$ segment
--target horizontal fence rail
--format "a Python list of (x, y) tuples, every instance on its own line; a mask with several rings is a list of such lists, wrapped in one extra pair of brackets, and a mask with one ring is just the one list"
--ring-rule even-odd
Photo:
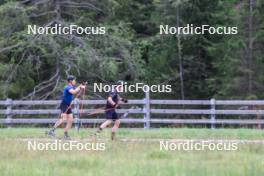
[[(144, 128), (150, 128), (152, 124), (200, 124), (211, 125), (211, 128), (215, 128), (215, 125), (227, 124), (236, 125), (263, 125), (264, 121), (261, 116), (264, 115), (264, 101), (260, 100), (217, 100), (213, 99), (209, 100), (158, 100), (149, 98), (149, 94), (147, 91), (145, 99), (133, 100), (129, 100), (125, 107), (121, 109), (116, 109), (118, 114), (128, 113), (128, 118), (121, 119), (121, 123), (134, 124), (144, 124)], [(10, 127), (14, 124), (46, 124), (53, 123), (57, 120), (56, 116), (59, 118), (60, 110), (56, 108), (60, 105), (60, 100), (14, 100), (9, 99), (5, 100), (0, 100), (0, 114), (5, 118), (0, 118), (0, 123)], [(72, 110), (75, 116), (75, 122), (80, 121), (84, 124), (102, 123), (105, 119), (92, 117), (98, 114), (103, 114), (104, 110), (100, 111), (93, 115), (94, 109), (85, 108), (90, 105), (99, 105), (103, 107), (107, 100), (81, 100), (75, 99)], [(179, 118), (182, 115), (199, 115), (199, 118), (195, 119), (183, 118), (185, 119)], [(34, 116), (38, 116), (39, 115), (45, 115), (46, 118), (35, 118)], [(131, 118), (133, 114), (137, 114), (137, 118)], [(225, 119), (221, 119), (224, 114), (228, 115)], [(158, 116), (160, 118), (151, 118), (152, 115)], [(30, 118), (22, 117), (26, 115), (30, 115)], [(50, 114), (54, 116), (51, 118), (47, 118)], [(81, 104), (84, 108), (85, 109), (79, 109)], [(178, 106), (176, 107), (171, 108), (171, 105)], [(164, 107), (165, 105), (166, 109), (162, 109), (159, 107)], [(198, 106), (198, 108), (194, 108), (193, 105)], [(229, 109), (220, 109), (227, 107)], [(243, 117), (243, 119), (239, 119), (238, 117)], [(221, 118), (217, 118), (219, 114)], [(14, 116), (20, 116), (18, 117), (14, 118)], [(250, 120), (248, 117), (250, 114)]]

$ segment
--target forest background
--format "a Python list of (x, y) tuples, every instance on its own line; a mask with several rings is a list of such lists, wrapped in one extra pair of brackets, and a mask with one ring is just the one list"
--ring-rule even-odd
[[(97, 82), (112, 84), (117, 80), (121, 79), (129, 83), (142, 82), (146, 84), (171, 84), (173, 92), (169, 93), (152, 93), (151, 98), (184, 99), (264, 99), (264, 0), (88, 0), (1, 0), (0, 7), (0, 99), (10, 98), (15, 99), (60, 99), (67, 75), (71, 74), (76, 75), (79, 81), (86, 80), (90, 83), (88, 89), (88, 98), (101, 98), (105, 96), (92, 92), (93, 88), (92, 83)], [(238, 34), (234, 35), (159, 35), (159, 25), (182, 26), (187, 24), (192, 24), (197, 27), (206, 24), (212, 26), (238, 26)], [(27, 30), (28, 25), (52, 26), (56, 24), (67, 26), (74, 24), (81, 26), (106, 26), (106, 35), (28, 35)], [(127, 93), (128, 98), (140, 98), (143, 94)]]

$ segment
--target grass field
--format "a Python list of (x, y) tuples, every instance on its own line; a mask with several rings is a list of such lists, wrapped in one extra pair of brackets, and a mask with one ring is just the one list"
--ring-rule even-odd
[[(165, 176), (188, 176), (192, 175), (205, 176), (264, 176), (264, 144), (239, 144), (238, 150), (234, 151), (211, 151), (207, 150), (199, 151), (194, 150), (190, 151), (161, 151), (159, 142), (124, 142), (119, 140), (113, 142), (106, 141), (106, 151), (79, 151), (75, 150), (71, 151), (28, 151), (26, 141), (20, 140), (24, 138), (47, 139), (43, 132), (47, 129), (35, 128), (14, 128), (10, 129), (0, 129), (0, 176), (9, 176), (13, 175), (18, 176), (38, 176), (42, 175), (53, 176), (93, 175), (100, 176)], [(215, 130), (205, 129), (155, 129), (149, 130), (131, 129), (120, 129), (118, 136), (119, 139), (133, 139), (137, 138), (144, 139), (226, 139), (253, 140), (264, 140), (264, 131), (259, 130), (241, 129), (219, 129)], [(79, 134), (73, 129), (70, 134), (76, 139), (87, 139), (93, 130), (88, 130), (82, 129)], [(105, 130), (101, 136), (102, 139), (109, 138), (109, 130)], [(58, 130), (58, 135), (62, 136), (62, 130)]]

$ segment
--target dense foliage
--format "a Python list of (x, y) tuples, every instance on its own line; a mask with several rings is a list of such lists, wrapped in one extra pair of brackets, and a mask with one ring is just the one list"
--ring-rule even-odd
[[(173, 92), (169, 94), (152, 94), (152, 97), (180, 99), (207, 99), (213, 97), (220, 98), (259, 99), (264, 98), (264, 58), (263, 54), (264, 42), (264, 2), (260, 0), (129, 0), (24, 0), (17, 1), (10, 0), (2, 0), (0, 4), (0, 87), (0, 100), (8, 97), (16, 99), (54, 99), (61, 95), (61, 89), (65, 83), (65, 78), (70, 74), (76, 75), (79, 80), (87, 80), (91, 83), (96, 82), (112, 83), (118, 79), (122, 79), (130, 83), (137, 82), (142, 82), (150, 84), (171, 84)], [(213, 26), (238, 26), (238, 35), (159, 35), (159, 28), (161, 24), (173, 26), (184, 26), (189, 23), (198, 26), (205, 24)], [(106, 26), (106, 35), (27, 35), (27, 25), (52, 26), (56, 24), (66, 26), (73, 24), (81, 26)], [(90, 92), (90, 96), (96, 97), (100, 96)]]

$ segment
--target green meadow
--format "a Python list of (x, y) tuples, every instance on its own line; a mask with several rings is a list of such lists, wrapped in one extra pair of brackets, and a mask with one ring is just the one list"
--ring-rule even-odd
[[(238, 149), (233, 151), (204, 150), (200, 151), (193, 150), (189, 151), (182, 151), (176, 150), (170, 151), (160, 150), (160, 143), (155, 141), (150, 142), (134, 141), (123, 142), (122, 139), (211, 139), (228, 139), (251, 140), (264, 140), (264, 132), (260, 130), (244, 129), (218, 129), (214, 130), (206, 129), (153, 129), (149, 130), (135, 129), (120, 129), (116, 141), (104, 140), (110, 138), (110, 130), (105, 130), (98, 138), (105, 142), (105, 151), (89, 151), (85, 150), (57, 151), (48, 150), (36, 151), (28, 150), (27, 139), (36, 140), (45, 142), (47, 138), (44, 132), (48, 129), (36, 128), (12, 128), (8, 129), (0, 129), (0, 176), (71, 176), (76, 175), (95, 176), (144, 176), (148, 175), (159, 176), (189, 176), (193, 175), (202, 176), (264, 176), (264, 144), (238, 144)], [(78, 134), (74, 129), (70, 133), (73, 138), (81, 141), (89, 138), (94, 129), (82, 129)], [(60, 136), (64, 133), (62, 130), (58, 130), (56, 135)]]

